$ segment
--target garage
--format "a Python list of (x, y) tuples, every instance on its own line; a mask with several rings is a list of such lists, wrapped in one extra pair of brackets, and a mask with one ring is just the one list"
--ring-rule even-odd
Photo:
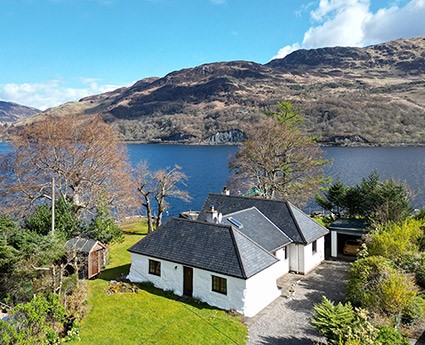
[(337, 258), (335, 257), (355, 256), (360, 244), (358, 243), (361, 239), (367, 232), (368, 227), (368, 223), (363, 219), (339, 218), (334, 221), (329, 227), (330, 233), (330, 251), (331, 257)]

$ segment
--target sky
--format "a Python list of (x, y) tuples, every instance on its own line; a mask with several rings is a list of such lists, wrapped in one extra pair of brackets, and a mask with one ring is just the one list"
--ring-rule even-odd
[(425, 36), (425, 0), (178, 0), (0, 0), (0, 100), (10, 101), (44, 110), (49, 107), (130, 85), (143, 78), (154, 76), (161, 77), (173, 71), (212, 62), (238, 60), (247, 60), (265, 64), (273, 58), (281, 58), (297, 49), (308, 49), (329, 46), (365, 46), (395, 39)]

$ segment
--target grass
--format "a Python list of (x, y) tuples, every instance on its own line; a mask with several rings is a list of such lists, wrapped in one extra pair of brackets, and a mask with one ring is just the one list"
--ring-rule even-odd
[(247, 333), (246, 328), (237, 317), (231, 317), (226, 312), (196, 301), (181, 302), (177, 301), (177, 296), (150, 286), (142, 287), (138, 293), (113, 294), (109, 296), (105, 290), (108, 286), (108, 281), (114, 279), (123, 274), (127, 274), (130, 266), (130, 256), (127, 249), (145, 235), (147, 230), (146, 224), (138, 223), (125, 224), (122, 228), (125, 232), (124, 241), (111, 246), (110, 263), (105, 271), (101, 273), (97, 279), (88, 282), (90, 312), (81, 323), (81, 341), (72, 344), (179, 344), (245, 344)]

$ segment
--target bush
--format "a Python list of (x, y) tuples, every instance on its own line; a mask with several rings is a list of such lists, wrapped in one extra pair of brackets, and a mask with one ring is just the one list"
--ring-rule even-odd
[(405, 271), (414, 275), (416, 282), (421, 288), (425, 288), (425, 252), (406, 252), (400, 256), (400, 258), (397, 263), (399, 267)]
[(328, 344), (343, 345), (409, 345), (407, 339), (394, 328), (384, 326), (384, 327), (377, 328), (368, 321), (367, 312), (363, 309), (355, 308), (349, 303), (344, 304), (340, 303), (336, 305), (324, 296), (322, 303), (314, 306), (314, 311), (312, 321), (313, 327), (321, 333), (326, 339)]
[(420, 296), (416, 296), (416, 297), (412, 299), (411, 303), (405, 308), (403, 310), (401, 318), (401, 322), (404, 326), (409, 327), (416, 323), (419, 319), (423, 317), (425, 313), (425, 300)]
[(391, 327), (384, 326), (379, 328), (379, 333), (377, 339), (376, 337), (376, 342), (380, 344), (391, 345), (409, 345), (409, 343), (407, 339), (399, 332), (395, 329)]
[(360, 259), (354, 262), (348, 273), (347, 294), (347, 298), (354, 304), (381, 315), (385, 315), (395, 317), (398, 325), (401, 311), (410, 306), (417, 292), (417, 288), (412, 278), (404, 273), (395, 269), (387, 259), (379, 256), (372, 256)]
[(4, 344), (34, 344), (53, 343), (58, 341), (59, 335), (63, 333), (66, 320), (65, 315), (65, 309), (60, 302), (58, 295), (51, 294), (46, 297), (35, 296), (30, 302), (24, 304), (20, 304), (15, 307), (11, 313), (10, 320), (7, 321), (8, 325), (0, 324), (0, 338)]
[(415, 220), (409, 220), (399, 224), (389, 223), (380, 225), (373, 231), (368, 234), (366, 240), (369, 255), (378, 255), (392, 260), (396, 262), (402, 255), (409, 251), (418, 251), (420, 242), (423, 236), (423, 231), (421, 228), (421, 221)]
[(374, 340), (376, 336), (376, 330), (372, 324), (367, 319), (367, 313), (361, 309), (354, 309), (350, 303), (345, 304), (339, 303), (336, 305), (324, 296), (322, 303), (314, 306), (314, 312), (311, 322), (314, 328), (320, 332), (327, 340), (329, 344), (349, 344), (353, 345), (357, 344), (368, 345), (372, 345), (376, 344)]

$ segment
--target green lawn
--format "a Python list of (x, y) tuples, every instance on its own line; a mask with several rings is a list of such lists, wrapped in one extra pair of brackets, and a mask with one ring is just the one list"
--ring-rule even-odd
[(177, 301), (176, 296), (167, 294), (157, 289), (150, 287), (143, 288), (137, 293), (115, 294), (109, 295), (104, 291), (108, 286), (108, 281), (117, 277), (122, 273), (127, 274), (130, 266), (130, 256), (127, 249), (146, 234), (146, 225), (130, 224), (122, 227), (125, 232), (124, 242), (113, 245), (111, 249), (110, 263), (107, 268), (96, 280), (88, 281), (89, 296), (88, 301), (91, 308), (90, 312), (81, 323), (81, 341), (73, 344), (188, 344), (246, 344), (247, 328), (235, 317), (231, 317), (227, 313), (204, 304), (194, 302), (184, 303)]

